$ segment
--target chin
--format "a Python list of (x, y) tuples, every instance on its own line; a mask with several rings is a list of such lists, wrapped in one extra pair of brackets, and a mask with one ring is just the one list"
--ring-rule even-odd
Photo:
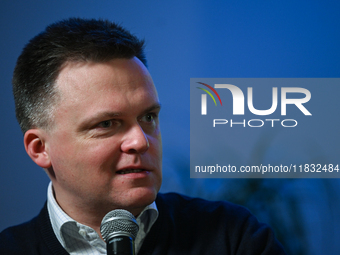
[(159, 189), (151, 188), (147, 188), (143, 187), (145, 188), (139, 188), (133, 191), (133, 195), (132, 193), (130, 199), (130, 206), (126, 209), (135, 215), (138, 215), (146, 206), (154, 202), (156, 198)]

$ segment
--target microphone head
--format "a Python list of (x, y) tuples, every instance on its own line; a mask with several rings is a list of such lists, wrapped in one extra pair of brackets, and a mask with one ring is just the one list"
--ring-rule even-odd
[(137, 222), (134, 216), (129, 212), (125, 210), (121, 209), (116, 209), (106, 214), (103, 219), (101, 225), (100, 229), (103, 239), (107, 242), (112, 238), (116, 236), (122, 236), (122, 235), (131, 237), (133, 241), (134, 240), (136, 236), (139, 229), (139, 227)]

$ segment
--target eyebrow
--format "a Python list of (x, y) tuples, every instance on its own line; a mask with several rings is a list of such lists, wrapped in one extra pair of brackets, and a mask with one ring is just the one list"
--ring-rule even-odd
[(156, 103), (144, 110), (141, 114), (142, 115), (146, 114), (147, 113), (153, 111), (162, 109), (161, 108), (161, 104), (157, 102), (158, 103)]
[[(125, 115), (121, 112), (110, 112), (106, 111), (104, 112), (100, 112), (87, 118), (82, 121), (78, 129), (78, 131), (83, 131), (89, 128), (93, 125), (97, 124), (98, 121), (104, 119), (110, 119)], [(141, 116), (149, 112), (157, 110), (159, 111), (161, 108), (161, 104), (158, 102), (143, 110), (139, 116)]]

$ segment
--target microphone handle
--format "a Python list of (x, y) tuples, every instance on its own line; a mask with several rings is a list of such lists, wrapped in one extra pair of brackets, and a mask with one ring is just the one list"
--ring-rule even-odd
[(134, 248), (134, 242), (132, 238), (128, 236), (122, 235), (118, 236), (115, 236), (109, 239), (109, 240), (107, 243), (107, 255), (135, 255)]

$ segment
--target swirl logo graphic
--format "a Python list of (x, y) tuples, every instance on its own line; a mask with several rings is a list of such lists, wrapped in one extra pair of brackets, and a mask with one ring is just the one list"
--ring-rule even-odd
[[(208, 90), (204, 88), (198, 87), (197, 88), (202, 90), (207, 93), (207, 94), (202, 94), (201, 97), (201, 115), (207, 115), (207, 95), (208, 94), (213, 100), (215, 104), (216, 107), (217, 105), (217, 104), (215, 99), (212, 93)], [(211, 90), (217, 97), (222, 107), (222, 102), (220, 97), (216, 90), (212, 87), (210, 85), (200, 82), (196, 82), (198, 83), (205, 86)]]

